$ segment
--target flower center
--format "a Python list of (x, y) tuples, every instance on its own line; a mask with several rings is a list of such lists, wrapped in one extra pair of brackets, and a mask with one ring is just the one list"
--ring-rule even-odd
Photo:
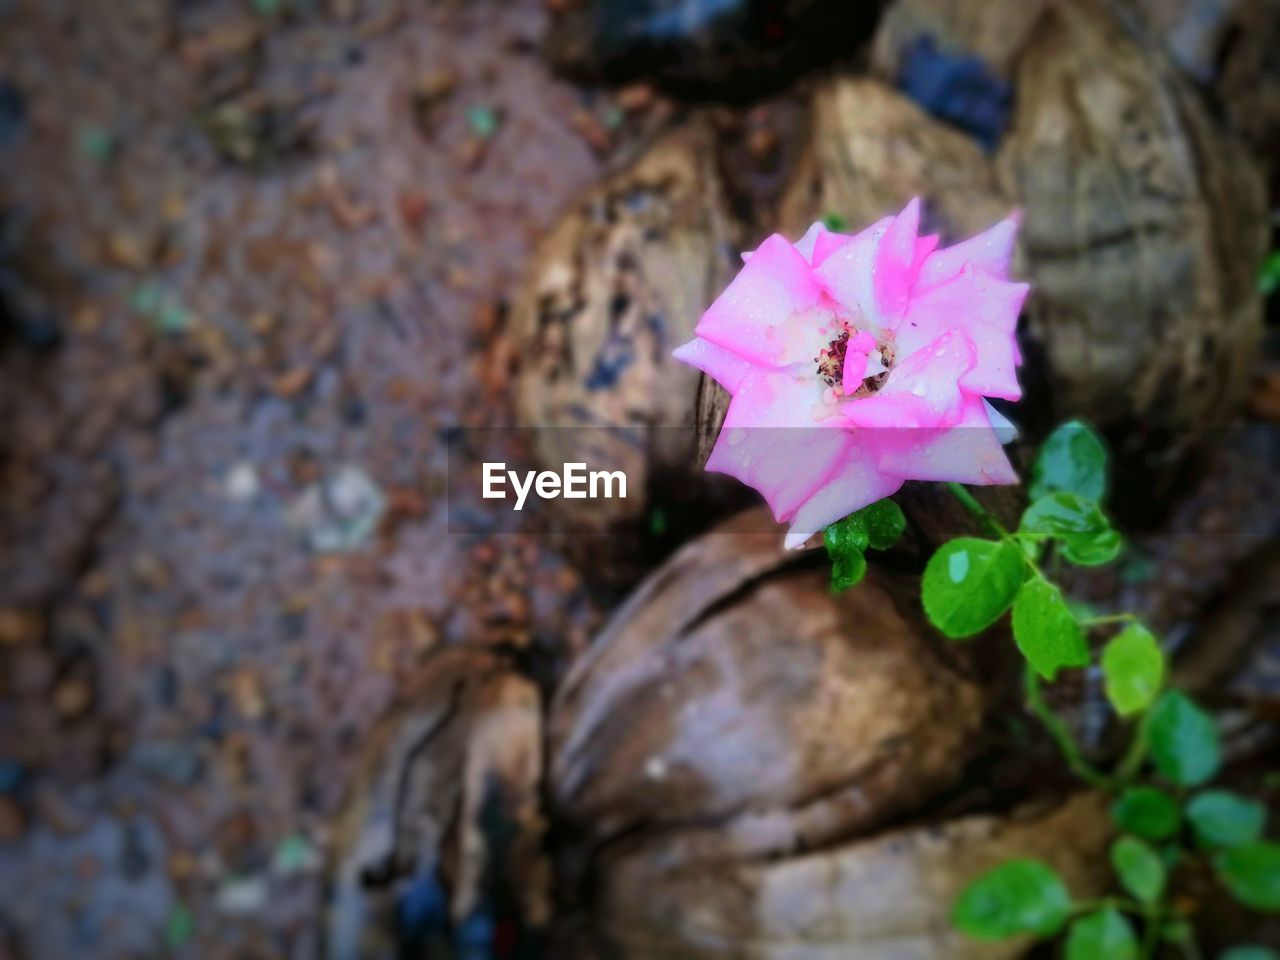
[[(851, 337), (851, 330), (847, 329), (837, 337), (829, 342), (814, 359), (819, 378), (829, 386), (838, 390), (844, 387), (844, 370)], [(872, 356), (880, 361), (873, 368), (876, 372), (861, 379), (857, 387), (848, 396), (856, 398), (867, 396), (876, 392), (882, 387), (894, 362), (894, 349), (891, 343), (878, 342)], [(867, 364), (867, 356), (865, 352), (859, 352), (855, 362)]]
[(842, 382), (844, 364), (850, 335), (849, 331), (845, 330), (841, 335), (830, 341), (827, 347), (822, 348), (815, 360), (819, 377), (830, 386), (839, 387)]

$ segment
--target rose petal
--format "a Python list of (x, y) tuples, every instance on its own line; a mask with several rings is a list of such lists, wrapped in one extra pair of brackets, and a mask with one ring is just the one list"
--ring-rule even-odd
[(894, 218), (887, 217), (848, 240), (837, 249), (833, 251), (814, 268), (814, 275), (823, 288), (853, 319), (860, 328), (869, 327), (879, 330), (888, 330), (887, 319), (881, 310), (875, 288), (875, 255), (882, 237)]
[(697, 337), (674, 350), (673, 357), (706, 373), (732, 394), (736, 391), (741, 380), (754, 369), (750, 361), (725, 348)]
[(1010, 217), (975, 236), (952, 246), (938, 250), (923, 261), (916, 279), (916, 292), (922, 292), (956, 277), (968, 263), (998, 279), (1007, 279), (1015, 245), (1018, 226), (1017, 219)]
[(878, 308), (891, 326), (904, 314), (915, 275), (916, 255), (920, 214), (920, 201), (915, 197), (888, 226), (875, 253), (873, 268)]
[(911, 299), (904, 317), (894, 332), (899, 361), (925, 346), (946, 330), (958, 327), (969, 337), (977, 352), (977, 363), (961, 380), (961, 386), (970, 393), (1016, 400), (1022, 395), (1016, 378), (1017, 352), (1015, 333), (1018, 317), (1029, 288), (1027, 284), (1002, 281), (968, 265), (955, 278)]
[(906, 479), (935, 481), (949, 481), (980, 485), (1017, 483), (1018, 479), (1009, 462), (991, 425), (986, 408), (981, 398), (969, 396), (963, 400), (961, 416), (955, 426), (937, 430), (894, 429), (877, 431), (871, 442), (882, 471)]
[(816, 239), (812, 255), (812, 263), (815, 268), (828, 258), (831, 254), (845, 245), (853, 238), (848, 235), (829, 231), (819, 235)]
[(817, 311), (823, 291), (815, 281), (809, 264), (790, 242), (776, 234), (767, 239), (754, 253), (728, 287), (703, 315), (695, 329), (698, 335), (751, 361), (766, 366), (779, 367), (802, 361), (809, 362), (835, 334), (831, 333), (839, 324), (824, 311)]
[(801, 546), (815, 533), (859, 509), (893, 494), (901, 487), (903, 480), (898, 476), (887, 474), (880, 470), (874, 456), (855, 440), (847, 446), (844, 454), (837, 462), (824, 483), (797, 509), (784, 545), (789, 549)]
[(730, 404), (722, 429), (706, 465), (706, 469), (731, 475), (761, 492), (779, 521), (783, 521), (820, 486), (853, 439), (835, 416), (820, 420), (816, 414), (823, 412), (826, 388), (816, 377), (799, 379), (783, 373), (755, 373), (744, 379)]
[(872, 429), (929, 428), (952, 425), (959, 420), (962, 408), (961, 379), (975, 366), (976, 352), (968, 337), (958, 329), (945, 333), (895, 366), (878, 392), (866, 397), (851, 400), (841, 405), (841, 416), (851, 425)]

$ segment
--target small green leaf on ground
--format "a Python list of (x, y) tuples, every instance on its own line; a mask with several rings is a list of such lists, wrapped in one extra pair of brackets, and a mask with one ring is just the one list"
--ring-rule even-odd
[(1176, 784), (1183, 786), (1198, 786), (1212, 778), (1218, 771), (1221, 761), (1220, 740), (1213, 719), (1184, 694), (1178, 691), (1169, 691), (1163, 694), (1151, 711), (1147, 728), (1152, 760), (1159, 772)]
[(951, 638), (963, 638), (977, 633), (998, 619), (1010, 606), (1022, 582), (1025, 567), (1022, 553), (1013, 543), (973, 538), (959, 538), (943, 544), (926, 565), (921, 587), (923, 604), (928, 617), (943, 634)]
[(1021, 934), (1052, 936), (1062, 929), (1069, 915), (1071, 905), (1069, 893), (1059, 877), (1046, 863), (1032, 859), (1008, 861), (982, 875), (967, 887), (957, 902), (953, 914), (953, 924), (963, 932), (978, 939), (994, 940)]
[(1060, 668), (1083, 666), (1089, 663), (1089, 650), (1082, 631), (1056, 586), (1036, 577), (1025, 582), (1018, 592), (1013, 607), (1013, 633), (1018, 647), (1035, 670), (1046, 679), (1052, 680)]
[(1263, 804), (1235, 793), (1223, 790), (1209, 790), (1198, 794), (1187, 804), (1186, 815), (1200, 843), (1207, 847), (1230, 847), (1252, 842), (1261, 839), (1268, 813)]
[(1066, 941), (1065, 960), (1135, 960), (1138, 956), (1138, 942), (1131, 924), (1122, 914), (1113, 909), (1105, 909), (1080, 917), (1072, 923)]
[(1270, 912), (1280, 912), (1280, 844), (1260, 841), (1226, 849), (1215, 858), (1215, 866), (1219, 877), (1225, 886), (1239, 902), (1257, 911)]
[(191, 939), (194, 933), (195, 922), (192, 912), (185, 904), (177, 903), (172, 908), (166, 921), (164, 936), (166, 945), (173, 951), (181, 950)]
[(1163, 683), (1165, 666), (1163, 654), (1155, 637), (1143, 625), (1131, 624), (1107, 643), (1101, 659), (1107, 697), (1120, 716), (1130, 716), (1147, 708), (1158, 694)]
[(1267, 947), (1256, 945), (1238, 945), (1227, 950), (1220, 955), (1220, 960), (1280, 960), (1280, 954)]
[(497, 132), (500, 124), (500, 117), (497, 111), (484, 105), (475, 105), (468, 108), (466, 112), (467, 123), (472, 134), (479, 138), (486, 139), (492, 138)]
[(1029, 496), (1032, 502), (1057, 491), (1069, 491), (1096, 502), (1101, 502), (1105, 496), (1107, 485), (1107, 452), (1102, 440), (1092, 428), (1078, 421), (1070, 421), (1057, 428), (1046, 440), (1033, 467)]
[(1122, 830), (1150, 841), (1159, 841), (1174, 835), (1180, 827), (1181, 815), (1177, 802), (1168, 794), (1154, 787), (1139, 786), (1125, 789), (1111, 807), (1112, 817)]
[(1114, 843), (1111, 850), (1111, 862), (1124, 888), (1143, 903), (1152, 903), (1158, 900), (1163, 892), (1166, 876), (1166, 868), (1159, 854), (1145, 842), (1133, 836), (1123, 836)]

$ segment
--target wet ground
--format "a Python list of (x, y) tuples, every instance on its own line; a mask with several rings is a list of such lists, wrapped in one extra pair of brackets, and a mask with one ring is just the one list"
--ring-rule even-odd
[(591, 181), (631, 118), (614, 102), (552, 81), (532, 50), (545, 14), (541, 5), (337, 1), (312, 4), (111, 2), (42, 1), (0, 4), (0, 164), (5, 342), (0, 353), (0, 543), (0, 956), (311, 956), (317, 953), (332, 821), (347, 797), (370, 725), (393, 709), (432, 650), (449, 643), (496, 643), (559, 655), (584, 641), (596, 615), (569, 566), (530, 541), (446, 534), (443, 430), (448, 424), (500, 422), (505, 413), (498, 342), (504, 306), (534, 239), (575, 192)]

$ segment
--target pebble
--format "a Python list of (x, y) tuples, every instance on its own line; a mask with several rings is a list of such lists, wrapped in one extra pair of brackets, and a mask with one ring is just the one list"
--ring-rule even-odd
[(128, 755), (128, 763), (146, 775), (166, 781), (176, 786), (188, 786), (196, 782), (203, 767), (203, 762), (198, 747), (194, 742), (182, 740), (145, 740), (134, 745)]
[(219, 911), (230, 916), (249, 916), (261, 913), (267, 899), (267, 884), (263, 878), (255, 876), (244, 878), (237, 878), (226, 881), (219, 887), (216, 897), (216, 906)]
[(64, 719), (72, 719), (80, 716), (87, 712), (93, 701), (93, 690), (91, 684), (81, 678), (69, 678), (58, 683), (54, 689), (52, 698), (55, 710)]
[(253, 500), (258, 494), (261, 487), (257, 471), (252, 463), (243, 461), (233, 466), (228, 472), (224, 480), (224, 493), (227, 499), (233, 502), (241, 503)]

